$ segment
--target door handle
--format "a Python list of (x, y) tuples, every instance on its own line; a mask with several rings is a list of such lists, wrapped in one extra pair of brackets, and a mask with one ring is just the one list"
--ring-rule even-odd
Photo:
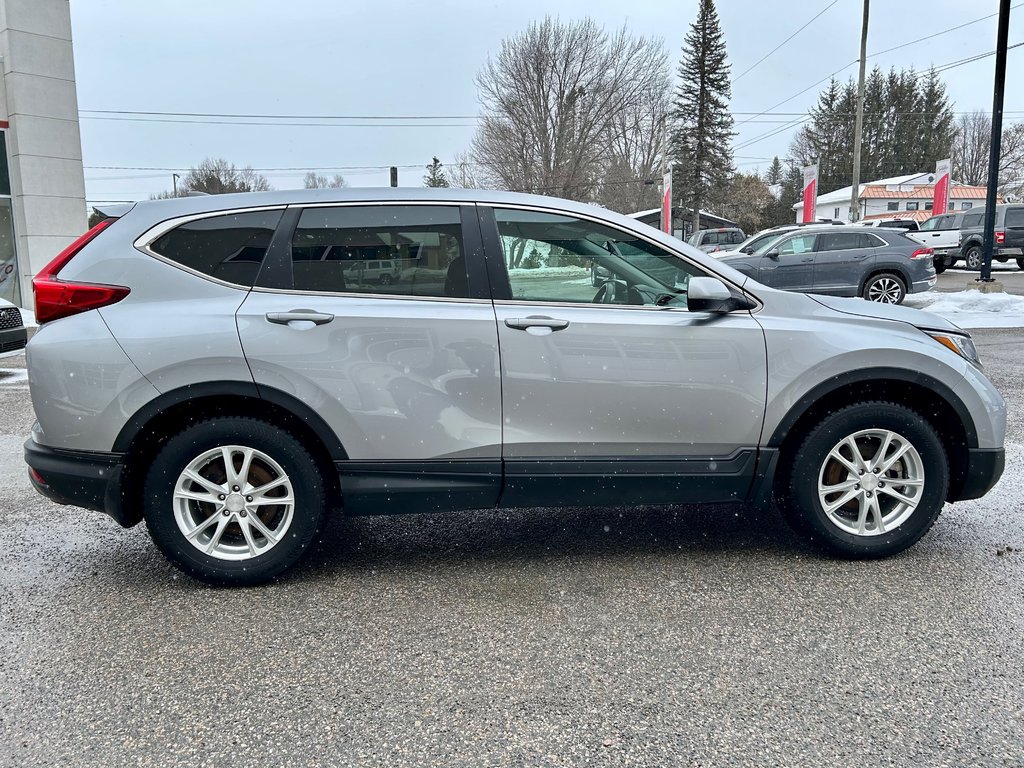
[(266, 318), (269, 322), (277, 324), (287, 324), (294, 321), (307, 321), (319, 325), (325, 324), (331, 322), (335, 317), (333, 314), (317, 312), (313, 310), (303, 309), (296, 309), (285, 312), (272, 312), (266, 313)]
[(553, 331), (562, 330), (569, 326), (569, 321), (539, 316), (532, 316), (524, 318), (508, 318), (504, 320), (505, 325), (510, 328), (520, 330), (525, 330), (529, 328), (546, 328)]

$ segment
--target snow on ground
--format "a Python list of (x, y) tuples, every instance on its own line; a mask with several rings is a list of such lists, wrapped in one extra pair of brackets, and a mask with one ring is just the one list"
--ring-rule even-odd
[(905, 306), (921, 309), (941, 316), (963, 328), (1005, 328), (1024, 327), (1024, 296), (1001, 293), (985, 294), (973, 289), (958, 292), (942, 293), (931, 291), (907, 296), (904, 302)]

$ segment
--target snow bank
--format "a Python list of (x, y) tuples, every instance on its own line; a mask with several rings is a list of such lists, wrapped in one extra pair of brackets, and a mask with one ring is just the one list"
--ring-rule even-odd
[(951, 293), (930, 292), (908, 295), (904, 302), (905, 306), (921, 309), (939, 315), (964, 328), (995, 328), (1024, 327), (1024, 297), (1005, 293), (992, 293), (988, 294), (973, 289)]

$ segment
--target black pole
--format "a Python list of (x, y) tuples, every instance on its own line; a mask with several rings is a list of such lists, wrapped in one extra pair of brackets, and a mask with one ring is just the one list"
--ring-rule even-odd
[(398, 187), (398, 168), (393, 166), (390, 169), (390, 187)]
[(979, 282), (992, 282), (991, 267), (994, 244), (996, 195), (999, 178), (998, 178), (1001, 144), (1002, 122), (1010, 5), (1010, 0), (1000, 0), (997, 39), (995, 73), (992, 115), (992, 131), (983, 237), (983, 260)]

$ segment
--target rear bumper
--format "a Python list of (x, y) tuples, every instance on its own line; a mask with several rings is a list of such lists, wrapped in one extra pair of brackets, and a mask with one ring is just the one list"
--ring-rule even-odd
[(1000, 478), (1003, 472), (1005, 459), (1005, 449), (968, 449), (968, 463), (963, 485), (958, 489), (952, 489), (948, 501), (960, 501), (979, 498), (985, 495), (996, 483)]
[(936, 275), (934, 275), (924, 279), (915, 281), (910, 285), (909, 293), (916, 293), (928, 291), (936, 284), (938, 279)]
[(30, 439), (25, 444), (25, 459), (30, 469), (29, 476), (33, 487), (41, 494), (59, 504), (76, 506), (106, 513), (123, 527), (130, 527), (142, 520), (140, 515), (126, 511), (122, 502), (122, 482), (123, 455), (111, 453), (68, 451), (43, 446)]

